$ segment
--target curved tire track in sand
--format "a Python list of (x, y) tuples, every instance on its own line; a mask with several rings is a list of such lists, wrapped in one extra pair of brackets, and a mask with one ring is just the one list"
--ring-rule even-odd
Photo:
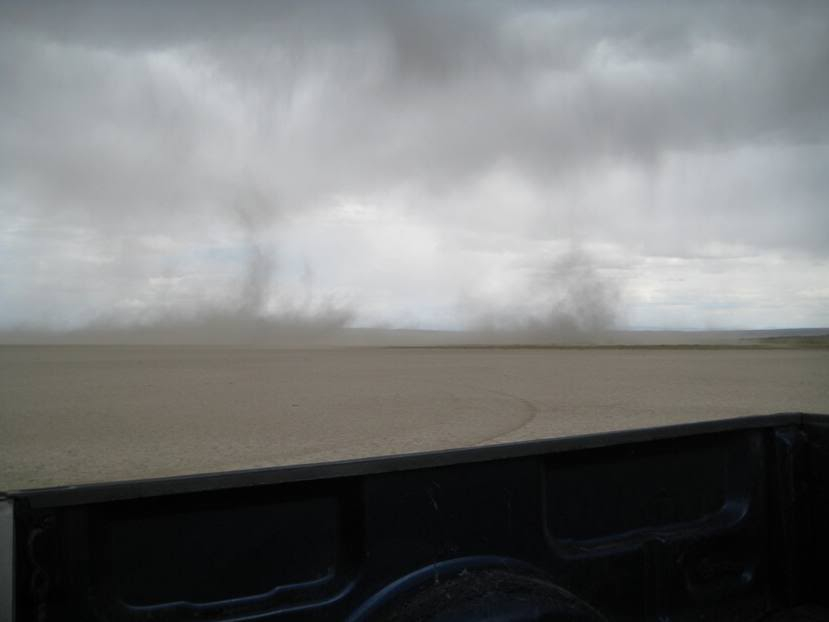
[[(513, 434), (526, 427), (536, 419), (540, 411), (539, 407), (532, 401), (515, 394), (502, 390), (485, 388), (467, 383), (451, 383), (451, 387), (462, 387), (476, 393), (488, 394), (498, 396), (520, 404), (524, 413), (521, 417), (520, 421), (494, 434), (491, 434), (475, 441), (470, 441), (464, 445), (468, 447), (484, 445), (490, 444), (506, 436)], [(446, 384), (443, 382), (436, 382), (435, 384)]]
[(484, 389), (486, 393), (492, 394), (508, 398), (519, 403), (523, 406), (524, 413), (519, 422), (498, 433), (488, 436), (475, 442), (474, 445), (482, 445), (489, 444), (496, 440), (515, 433), (524, 428), (534, 421), (539, 413), (539, 409), (537, 405), (529, 400), (508, 392), (490, 389)]

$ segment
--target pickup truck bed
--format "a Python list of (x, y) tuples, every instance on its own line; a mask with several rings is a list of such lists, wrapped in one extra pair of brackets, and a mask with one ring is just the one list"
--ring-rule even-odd
[(14, 577), (15, 620), (274, 620), (421, 621), (694, 620), (789, 621), (829, 619), (829, 530), (829, 416), (783, 414), (344, 462), (15, 492), (1, 502), (0, 536), (5, 535), (5, 578)]

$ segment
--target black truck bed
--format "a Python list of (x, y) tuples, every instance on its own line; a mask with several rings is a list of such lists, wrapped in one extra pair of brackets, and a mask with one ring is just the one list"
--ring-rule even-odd
[(829, 494), (829, 416), (783, 414), (437, 452), (220, 474), (18, 491), (1, 503), (14, 514), (13, 570), (17, 620), (329, 620), (368, 621), (565, 620), (828, 620)]

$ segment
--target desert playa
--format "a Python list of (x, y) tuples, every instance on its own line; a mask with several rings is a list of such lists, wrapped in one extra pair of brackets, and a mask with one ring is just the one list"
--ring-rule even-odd
[(0, 346), (0, 491), (204, 473), (415, 452), (782, 412), (829, 413), (829, 350), (800, 348), (352, 348), (300, 350), (216, 347)]

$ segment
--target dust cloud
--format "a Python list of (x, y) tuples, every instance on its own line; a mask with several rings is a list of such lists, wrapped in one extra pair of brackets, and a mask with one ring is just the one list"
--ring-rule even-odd
[(192, 310), (175, 310), (144, 318), (126, 318), (115, 312), (96, 319), (81, 327), (68, 330), (57, 330), (23, 326), (16, 329), (0, 331), (0, 343), (62, 344), (187, 345), (304, 346), (322, 345), (336, 341), (336, 335), (353, 319), (353, 313), (347, 304), (314, 293), (312, 283), (306, 283), (306, 294), (298, 299), (283, 299), (276, 308), (270, 302), (278, 293), (278, 273), (274, 250), (265, 243), (264, 235), (279, 216), (279, 210), (257, 197), (256, 201), (236, 204), (230, 211), (241, 228), (244, 239), (244, 268), (240, 277), (238, 293), (223, 301), (200, 300)]
[(116, 314), (99, 318), (80, 328), (60, 331), (29, 327), (0, 331), (0, 343), (63, 344), (186, 345), (231, 345), (275, 347), (355, 346), (513, 345), (602, 345), (618, 341), (621, 287), (600, 272), (589, 253), (581, 249), (570, 250), (532, 273), (512, 306), (493, 308), (493, 302), (465, 299), (463, 313), (475, 318), (463, 330), (394, 330), (387, 327), (353, 326), (359, 310), (346, 303), (315, 293), (311, 271), (306, 267), (305, 295), (271, 302), (279, 297), (278, 268), (273, 249), (264, 242), (263, 234), (272, 224), (276, 211), (237, 206), (231, 211), (243, 230), (245, 241), (244, 269), (238, 280), (239, 288), (236, 294), (223, 302), (203, 301), (190, 311), (175, 310), (148, 318), (126, 319)]
[(513, 300), (514, 306), (504, 310), (484, 310), (470, 328), (470, 333), (479, 343), (539, 344), (578, 344), (601, 345), (612, 339), (619, 322), (622, 290), (620, 285), (601, 273), (589, 253), (577, 248), (567, 252), (552, 261), (529, 279), (524, 291), (517, 296), (523, 300)]

